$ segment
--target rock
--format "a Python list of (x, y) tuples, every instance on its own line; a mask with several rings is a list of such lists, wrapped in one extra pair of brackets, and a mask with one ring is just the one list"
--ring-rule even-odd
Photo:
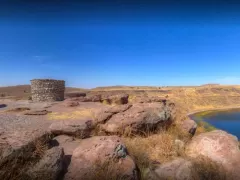
[(43, 110), (33, 110), (29, 111), (23, 114), (26, 115), (45, 115), (49, 113), (51, 113), (51, 111)]
[(196, 122), (190, 119), (187, 119), (183, 121), (180, 125), (181, 128), (185, 131), (191, 134), (192, 135), (194, 135), (196, 131), (197, 127), (197, 126)]
[(47, 180), (54, 180), (58, 178), (61, 173), (63, 169), (63, 157), (64, 153), (62, 148), (56, 147), (54, 147), (46, 151), (43, 157), (40, 161), (27, 171), (27, 175), (30, 179), (34, 180), (38, 180), (42, 179)]
[(182, 141), (178, 139), (177, 138), (174, 142), (174, 144), (177, 150), (177, 152), (183, 152), (184, 151), (185, 143)]
[(154, 171), (152, 172), (156, 175), (153, 175), (153, 173), (151, 178), (157, 180), (159, 179), (164, 180), (170, 179), (179, 180), (192, 180), (193, 178), (192, 172), (191, 170), (193, 167), (192, 163), (189, 161), (182, 158), (178, 158), (174, 160), (163, 164), (156, 167)]
[(126, 111), (120, 112), (114, 115), (103, 125), (101, 127), (103, 130), (109, 133), (122, 133), (122, 131), (128, 127), (130, 127), (132, 131), (133, 132), (137, 133), (143, 131), (149, 131), (159, 128), (157, 127), (162, 127), (171, 123), (173, 110), (172, 107), (165, 105), (162, 103), (139, 103), (137, 104), (133, 104), (131, 108), (127, 109)]
[(101, 99), (103, 100), (101, 101), (105, 101), (109, 104), (118, 104), (116, 105), (126, 104), (128, 103), (128, 99), (129, 95), (127, 94), (118, 94), (114, 95), (111, 95)]
[(22, 131), (4, 132), (0, 137), (0, 179), (13, 179), (17, 177), (23, 177), (28, 167), (27, 165), (34, 163), (35, 159), (35, 155), (37, 142), (38, 143), (42, 144), (43, 143), (48, 143), (50, 134), (48, 132), (40, 130), (40, 129), (29, 131), (31, 130), (22, 129)]
[(58, 136), (56, 136), (56, 137), (52, 139), (51, 144), (53, 146), (57, 146), (63, 148), (64, 152), (63, 163), (64, 171), (66, 174), (69, 164), (70, 164), (73, 152), (79, 145), (80, 143), (80, 139), (76, 139), (70, 136), (62, 135)]
[(117, 175), (119, 177), (124, 177), (124, 179), (130, 179), (132, 180), (139, 179), (138, 174), (137, 168), (134, 162), (128, 154), (125, 146), (122, 142), (120, 138), (116, 136), (96, 136), (86, 139), (82, 140), (79, 145), (74, 151), (72, 157), (71, 163), (65, 176), (65, 180), (76, 179), (80, 180), (91, 179), (97, 178), (102, 179), (102, 178), (109, 179), (115, 179)]
[(104, 108), (100, 109), (97, 113), (96, 111), (95, 118), (96, 116), (97, 123), (104, 123), (108, 120), (115, 114), (126, 111), (127, 110), (133, 106), (129, 104), (124, 104), (126, 105), (122, 105), (112, 106), (114, 107), (109, 106), (108, 108)]
[(50, 141), (52, 142), (50, 142), (52, 146), (59, 146), (60, 144), (64, 144), (65, 143), (74, 141), (74, 137), (65, 135), (60, 135), (55, 137)]
[(105, 110), (105, 112), (110, 113), (114, 113), (115, 114), (121, 112), (123, 112), (127, 110), (133, 106), (129, 104), (124, 104), (126, 105), (118, 105), (108, 108), (110, 109)]
[(232, 174), (234, 180), (235, 179), (240, 179), (240, 174), (238, 173), (240, 168), (240, 156), (239, 143), (237, 137), (234, 136), (224, 131), (219, 130), (215, 130), (210, 132), (200, 134), (200, 135), (193, 137), (191, 142), (187, 145), (185, 150), (187, 155), (192, 158), (198, 158), (202, 156), (208, 158), (214, 162), (218, 164), (223, 166), (227, 173)]
[(31, 109), (27, 107), (18, 107), (16, 108), (15, 108), (7, 110), (7, 112), (18, 112), (27, 111)]
[(74, 107), (79, 106), (79, 102), (74, 101), (70, 101), (66, 103), (66, 107)]
[(91, 120), (85, 119), (81, 119), (79, 120), (67, 120), (57, 121), (51, 124), (49, 128), (52, 133), (56, 135), (62, 135), (60, 134), (71, 135), (76, 136), (80, 138), (85, 138), (90, 136), (91, 131), (93, 127), (93, 121)]

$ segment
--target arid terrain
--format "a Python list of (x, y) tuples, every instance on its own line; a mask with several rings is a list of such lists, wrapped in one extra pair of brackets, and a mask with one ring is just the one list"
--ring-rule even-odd
[(4, 180), (11, 179), (50, 179), (82, 180), (89, 179), (129, 179), (133, 180), (148, 179), (156, 180), (169, 179), (183, 180), (228, 179), (240, 179), (240, 153), (238, 139), (232, 135), (220, 130), (207, 129), (203, 124), (198, 124), (189, 118), (187, 114), (199, 111), (222, 108), (233, 108), (240, 107), (240, 86), (223, 86), (214, 84), (200, 86), (178, 87), (132, 87), (124, 86), (100, 87), (92, 89), (66, 88), (64, 101), (52, 102), (32, 102), (30, 85), (24, 85), (8, 87), (0, 87), (0, 179)]

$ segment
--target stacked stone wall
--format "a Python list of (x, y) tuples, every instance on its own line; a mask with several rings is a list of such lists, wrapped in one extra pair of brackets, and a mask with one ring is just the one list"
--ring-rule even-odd
[(35, 102), (54, 101), (60, 101), (64, 100), (65, 83), (66, 82), (62, 80), (44, 79), (33, 79), (35, 80), (31, 80), (31, 90), (32, 100)]

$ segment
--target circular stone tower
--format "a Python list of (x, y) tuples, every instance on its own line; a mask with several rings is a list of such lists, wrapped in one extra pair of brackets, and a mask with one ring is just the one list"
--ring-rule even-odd
[(62, 80), (44, 79), (35, 79), (31, 80), (31, 88), (32, 100), (35, 102), (54, 101), (60, 101), (64, 100), (65, 83), (66, 82)]

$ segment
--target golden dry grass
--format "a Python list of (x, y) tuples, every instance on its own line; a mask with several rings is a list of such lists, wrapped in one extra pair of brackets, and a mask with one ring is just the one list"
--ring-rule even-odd
[(186, 133), (181, 131), (177, 126), (172, 126), (172, 127), (166, 130), (161, 130), (156, 134), (154, 134), (148, 133), (148, 136), (144, 137), (137, 135), (134, 137), (124, 137), (124, 143), (125, 143), (130, 154), (134, 159), (140, 170), (142, 178), (143, 176), (144, 178), (146, 168), (148, 168), (152, 166), (154, 162), (159, 162), (161, 163), (166, 162), (176, 157), (181, 156), (184, 154), (183, 149), (179, 149), (179, 147), (175, 144), (175, 140), (179, 139), (183, 141), (183, 142), (187, 142), (190, 138), (189, 134)]
[(203, 157), (199, 157), (196, 159), (190, 159), (193, 164), (193, 168), (191, 169), (193, 177), (193, 180), (222, 180), (231, 179), (231, 175), (227, 173), (221, 165), (214, 162), (210, 159), (202, 156)]

